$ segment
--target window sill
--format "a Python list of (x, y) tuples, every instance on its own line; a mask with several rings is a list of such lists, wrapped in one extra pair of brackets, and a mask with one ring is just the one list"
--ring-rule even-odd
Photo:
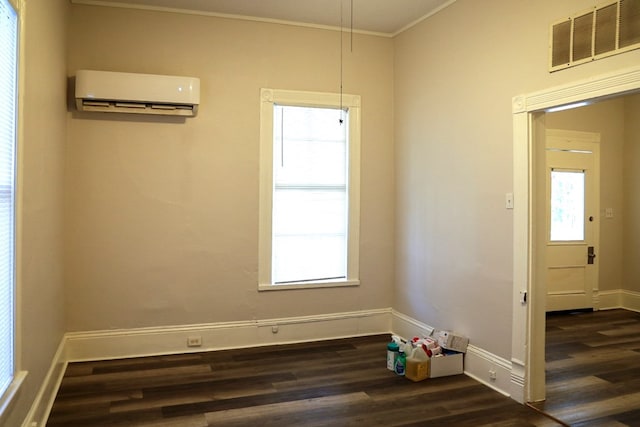
[(0, 395), (0, 422), (8, 414), (8, 410), (19, 391), (22, 384), (27, 375), (27, 371), (20, 371), (15, 374), (12, 381), (7, 389), (1, 397)]
[(349, 287), (355, 287), (360, 285), (360, 280), (343, 280), (339, 281), (335, 281), (303, 282), (284, 284), (258, 284), (258, 291), (275, 291), (292, 290), (309, 289), (326, 288)]

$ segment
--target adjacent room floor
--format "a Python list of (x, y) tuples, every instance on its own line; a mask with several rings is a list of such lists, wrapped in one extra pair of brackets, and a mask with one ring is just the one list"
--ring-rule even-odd
[(618, 309), (592, 312), (555, 313), (547, 315), (546, 344), (547, 400), (534, 406), (573, 426), (640, 426), (640, 313)]

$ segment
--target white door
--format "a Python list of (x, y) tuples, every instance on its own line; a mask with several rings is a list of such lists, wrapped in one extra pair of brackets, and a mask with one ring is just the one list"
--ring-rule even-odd
[(546, 265), (547, 311), (553, 311), (594, 308), (593, 291), (598, 289), (598, 276), (597, 261), (599, 230), (599, 134), (580, 132), (552, 130), (548, 129), (546, 135), (546, 202)]

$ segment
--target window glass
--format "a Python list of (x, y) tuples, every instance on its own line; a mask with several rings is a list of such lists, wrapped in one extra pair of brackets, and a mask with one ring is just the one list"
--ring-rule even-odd
[(584, 240), (585, 226), (585, 175), (584, 171), (567, 171), (551, 170), (551, 214), (550, 241), (579, 241)]
[(0, 396), (5, 392), (13, 380), (14, 370), (14, 159), (16, 135), (16, 101), (17, 63), (17, 15), (8, 0), (0, 0), (0, 106), (0, 174)]
[(273, 239), (272, 246), (273, 268), (273, 283), (316, 281), (346, 278), (346, 258), (348, 209), (347, 202), (347, 184), (348, 120), (340, 123), (341, 113), (340, 109), (275, 105), (274, 109), (273, 176), (274, 185), (273, 198)]

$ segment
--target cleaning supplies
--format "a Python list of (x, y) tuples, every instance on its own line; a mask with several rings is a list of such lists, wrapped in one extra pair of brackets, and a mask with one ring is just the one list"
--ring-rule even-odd
[(394, 336), (391, 341), (387, 346), (387, 369), (391, 371), (395, 371), (395, 365), (397, 358), (399, 354), (399, 342), (400, 342), (399, 338)]
[(395, 372), (397, 375), (404, 376), (405, 374), (406, 357), (405, 353), (401, 349), (398, 356), (396, 360), (395, 368)]
[(429, 350), (424, 343), (422, 346), (416, 347), (406, 359), (405, 377), (416, 382), (428, 378), (429, 374), (429, 358), (427, 351)]

